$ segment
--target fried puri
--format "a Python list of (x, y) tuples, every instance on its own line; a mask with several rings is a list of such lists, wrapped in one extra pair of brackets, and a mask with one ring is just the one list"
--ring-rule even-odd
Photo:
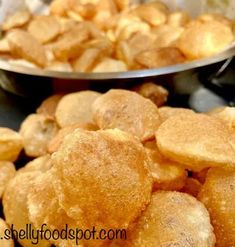
[(58, 38), (58, 39), (52, 46), (53, 53), (55, 57), (57, 60), (61, 61), (67, 61), (70, 59), (75, 58), (79, 56), (83, 50), (83, 42), (89, 39), (90, 33), (88, 28), (85, 24), (81, 23), (77, 24)]
[(9, 16), (4, 22), (2, 26), (2, 30), (5, 31), (7, 31), (11, 29), (21, 27), (23, 26), (29, 22), (31, 18), (31, 14), (30, 12), (26, 10), (21, 10), (23, 11), (18, 11), (14, 13), (15, 14)]
[(154, 145), (146, 143), (145, 146), (146, 150), (149, 160), (149, 165), (150, 169), (153, 179), (154, 182), (153, 187), (153, 191), (160, 190), (170, 190), (174, 191), (175, 190), (179, 190), (183, 188), (185, 184), (187, 176), (187, 173), (184, 168), (182, 168), (179, 164), (172, 162), (168, 160), (159, 153), (158, 149), (156, 144)]
[(93, 103), (101, 94), (98, 93), (93, 91), (80, 91), (82, 92), (72, 93), (67, 95), (62, 98), (59, 103), (57, 107), (55, 115), (56, 115), (56, 119), (60, 127), (65, 127), (69, 125), (76, 124), (86, 124), (92, 122), (92, 120), (91, 107)]
[(17, 174), (21, 172), (34, 172), (38, 171), (39, 172), (43, 172), (43, 173), (51, 169), (52, 165), (51, 160), (51, 158), (49, 154), (42, 156), (35, 159), (29, 162), (23, 167), (17, 171)]
[(154, 83), (149, 82), (137, 86), (132, 89), (144, 97), (149, 99), (151, 100), (159, 107), (165, 104), (168, 98), (168, 91), (163, 87)]
[(117, 128), (130, 133), (138, 137), (141, 141), (145, 141), (154, 138), (154, 133), (158, 128), (160, 124), (160, 118), (157, 107), (154, 103), (147, 99), (136, 93), (125, 90), (111, 90), (105, 94), (97, 99), (94, 103), (92, 108), (93, 112), (93, 118), (97, 125), (102, 129), (108, 129)]
[(160, 192), (153, 193), (150, 204), (146, 210), (139, 219), (137, 223), (133, 228), (129, 235), (127, 242), (127, 247), (166, 247), (170, 246), (191, 247), (215, 247), (215, 237), (213, 232), (213, 228), (211, 225), (209, 215), (204, 205), (191, 196), (183, 193), (175, 192), (164, 192), (160, 191)]
[(166, 47), (162, 48), (158, 48), (146, 50), (142, 52), (141, 52), (135, 56), (135, 61), (146, 68), (157, 68), (185, 62), (185, 58), (181, 51), (177, 48), (173, 47)]
[[(46, 228), (51, 231), (56, 230), (62, 231), (61, 230), (65, 229), (66, 225), (67, 225), (69, 229), (76, 229), (78, 224), (72, 219), (68, 217), (68, 216), (59, 204), (53, 185), (51, 182), (53, 178), (50, 172), (46, 172), (41, 174), (34, 180), (30, 189), (27, 196), (27, 204), (29, 212), (29, 218), (34, 225), (36, 229), (40, 230), (42, 225), (46, 223)], [(73, 247), (77, 246), (74, 239), (66, 239), (61, 238), (57, 239), (50, 239), (50, 243), (60, 247)]]
[(217, 108), (207, 114), (211, 115), (209, 116), (213, 116), (219, 119), (225, 123), (232, 131), (235, 131), (235, 107), (220, 107), (222, 108)]
[(52, 184), (52, 180), (53, 178), (50, 172), (45, 172), (47, 173), (42, 173), (33, 181), (30, 189), (27, 196), (27, 202), (29, 213), (29, 218), (31, 222), (33, 222), (34, 226), (39, 229), (43, 224), (47, 224), (47, 227), (52, 230), (56, 229), (60, 230), (64, 228), (66, 224), (71, 225), (76, 224), (73, 220), (67, 216), (64, 210), (60, 207), (54, 188)]
[[(6, 230), (10, 231), (9, 227), (4, 220), (0, 218), (0, 236), (3, 237), (5, 233)], [(11, 239), (1, 239), (1, 247), (14, 247), (14, 241)]]
[[(3, 197), (3, 208), (6, 221), (9, 225), (13, 224), (15, 229), (19, 232), (20, 229), (25, 229), (26, 224), (32, 224), (29, 218), (27, 204), (27, 196), (30, 189), (34, 180), (41, 172), (30, 172), (28, 173), (20, 173), (15, 176), (8, 184), (5, 190)], [(25, 247), (32, 247), (31, 239), (18, 239), (20, 244)], [(40, 240), (37, 246), (44, 247), (50, 246), (49, 242), (45, 240)], [(36, 230), (32, 225), (32, 229)]]
[(69, 216), (78, 222), (81, 228), (87, 228), (95, 226), (102, 228), (127, 228), (130, 223), (138, 217), (145, 208), (149, 202), (152, 189), (152, 179), (148, 167), (148, 160), (144, 149), (137, 139), (127, 133), (116, 129), (114, 130), (86, 131), (77, 129), (70, 135), (65, 140), (58, 151), (52, 155), (53, 172), (54, 176), (53, 182), (56, 193), (59, 199), (59, 203)]
[(91, 123), (87, 123), (89, 124), (77, 124), (69, 125), (59, 130), (55, 137), (48, 143), (48, 152), (52, 154), (52, 153), (57, 152), (60, 146), (63, 142), (67, 135), (71, 134), (75, 129), (82, 129), (91, 131), (95, 131), (98, 130), (98, 127), (95, 125)]
[(46, 116), (54, 118), (55, 116), (56, 109), (59, 102), (63, 96), (63, 94), (56, 94), (49, 97), (43, 101), (36, 111), (38, 114), (42, 114)]
[(162, 122), (166, 121), (169, 118), (173, 116), (180, 115), (180, 114), (184, 114), (193, 113), (193, 111), (189, 109), (184, 108), (180, 108), (165, 106), (159, 108), (159, 112), (161, 119)]
[(20, 128), (20, 132), (19, 132), (23, 139), (23, 141), (24, 149), (27, 155), (31, 157), (38, 157), (46, 154), (47, 152), (47, 146), (50, 140), (56, 135), (58, 131), (58, 127), (54, 120), (52, 118), (45, 116), (41, 114), (31, 114), (24, 120)]
[(234, 167), (235, 163), (235, 150), (232, 146), (231, 134), (223, 123), (215, 118), (200, 114), (187, 113), (171, 117), (160, 126), (156, 134), (157, 144), (161, 153), (169, 159), (184, 165), (187, 169), (194, 171), (200, 171), (205, 168), (214, 167)]
[(93, 68), (92, 72), (96, 73), (113, 72), (123, 72), (128, 70), (127, 66), (123, 61), (115, 59), (107, 58), (103, 58), (105, 59), (102, 59), (100, 63), (99, 63)]
[(44, 47), (40, 44), (38, 40), (36, 39), (31, 35), (25, 31), (19, 30), (14, 30), (12, 31), (11, 31), (7, 37), (7, 38), (12, 55), (21, 58), (28, 60), (30, 62), (34, 63), (40, 67), (45, 67), (47, 63), (46, 51), (45, 51)]
[(15, 176), (16, 170), (14, 164), (10, 162), (6, 161), (0, 161), (0, 200), (6, 187), (8, 182)]
[(16, 132), (10, 129), (6, 128), (0, 128), (0, 161), (10, 161), (14, 162), (18, 157), (20, 153), (23, 148), (23, 144), (21, 136)]
[(30, 22), (28, 28), (28, 32), (34, 37), (41, 43), (44, 44), (49, 42), (56, 38), (60, 33), (61, 29), (60, 24), (56, 17), (50, 16), (37, 16), (35, 19)]
[(211, 168), (208, 173), (205, 184), (203, 186), (198, 198), (204, 203), (210, 214), (216, 237), (216, 247), (223, 247), (234, 246), (235, 240), (235, 171), (224, 170), (217, 168)]
[(214, 20), (209, 21), (205, 22), (196, 21), (192, 24), (187, 27), (179, 39), (177, 43), (178, 47), (188, 59), (197, 59), (211, 56), (222, 51), (227, 46), (231, 43), (234, 38), (232, 30), (229, 26), (221, 22)]

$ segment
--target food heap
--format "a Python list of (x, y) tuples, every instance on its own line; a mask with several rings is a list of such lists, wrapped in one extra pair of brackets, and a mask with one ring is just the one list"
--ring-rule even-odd
[(158, 1), (140, 4), (132, 3), (128, 0), (54, 0), (49, 7), (49, 15), (35, 15), (26, 10), (21, 10), (8, 17), (2, 25), (2, 38), (0, 42), (0, 52), (1, 58), (6, 59), (12, 64), (41, 68), (52, 71), (75, 72), (118, 72), (131, 70), (150, 69), (173, 65), (207, 57), (214, 55), (226, 49), (234, 41), (234, 21), (218, 14), (203, 14), (192, 20), (188, 13), (181, 11), (171, 12), (166, 5)]
[[(89, 240), (81, 239), (78, 246), (91, 247), (102, 246), (153, 247), (165, 246), (224, 247), (232, 247), (235, 243), (235, 107), (222, 107), (201, 115), (189, 109), (166, 107), (168, 92), (162, 87), (152, 83), (146, 83), (129, 90), (113, 89), (103, 94), (92, 91), (82, 91), (64, 95), (54, 95), (45, 100), (34, 114), (29, 115), (22, 124), (19, 132), (0, 127), (0, 192), (6, 224), (2, 219), (0, 229), (6, 229), (13, 224), (16, 230), (24, 229), (26, 224), (30, 224), (39, 231), (44, 223), (51, 230), (62, 230), (66, 223), (71, 229), (78, 227), (82, 229), (127, 229), (127, 239), (105, 240), (95, 239)], [(76, 246), (75, 240), (67, 239), (49, 240), (41, 239), (37, 246)], [(14, 163), (22, 154), (22, 150), (32, 160), (16, 171)], [(32, 246), (29, 239), (18, 240), (22, 246)], [(13, 246), (13, 242), (9, 241), (4, 246)]]

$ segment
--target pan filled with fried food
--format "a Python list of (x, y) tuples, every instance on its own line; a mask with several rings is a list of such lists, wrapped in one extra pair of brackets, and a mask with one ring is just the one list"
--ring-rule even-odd
[(199, 11), (196, 16), (192, 16), (193, 7), (182, 10), (183, 2), (175, 9), (159, 1), (139, 3), (126, 0), (100, 0), (94, 1), (54, 0), (47, 6), (46, 13), (26, 6), (6, 15), (1, 25), (2, 35), (0, 41), (0, 69), (32, 75), (61, 78), (88, 79), (140, 78), (174, 73), (223, 61), (235, 54), (234, 41), (234, 20), (226, 16), (226, 14), (210, 13)]
[[(165, 247), (173, 246), (188, 247), (234, 247), (235, 240), (235, 107), (222, 107), (203, 113), (197, 113), (191, 109), (168, 106), (168, 91), (161, 86), (150, 83), (134, 86), (131, 90), (113, 88), (104, 93), (89, 90), (63, 94), (55, 94), (44, 100), (38, 108), (23, 121), (18, 131), (0, 127), (0, 196), (2, 200), (3, 214), (0, 220), (0, 235), (4, 236), (14, 228), (15, 243), (25, 247), (33, 246), (31, 237), (19, 238), (18, 232), (30, 225), (31, 231), (63, 233), (66, 229), (87, 233), (95, 229), (95, 234), (92, 238), (85, 234), (81, 238), (57, 237), (38, 237), (36, 246), (48, 246), (68, 247), (72, 246), (91, 247)], [(0, 246), (14, 247), (13, 239), (0, 240)], [(121, 228), (125, 235), (113, 235)], [(99, 234), (111, 231), (112, 235)]]

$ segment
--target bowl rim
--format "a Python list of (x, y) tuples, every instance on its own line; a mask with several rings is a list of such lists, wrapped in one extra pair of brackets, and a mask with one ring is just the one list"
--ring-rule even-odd
[(6, 71), (35, 76), (54, 78), (61, 79), (87, 80), (100, 80), (123, 79), (133, 79), (153, 77), (172, 74), (197, 68), (216, 63), (223, 61), (234, 56), (235, 54), (235, 45), (232, 45), (227, 49), (213, 56), (206, 58), (169, 66), (154, 69), (132, 70), (134, 71), (116, 72), (94, 73), (68, 72), (54, 71), (37, 68), (31, 68), (28, 66), (15, 64), (11, 64), (7, 59), (0, 59), (0, 69)]

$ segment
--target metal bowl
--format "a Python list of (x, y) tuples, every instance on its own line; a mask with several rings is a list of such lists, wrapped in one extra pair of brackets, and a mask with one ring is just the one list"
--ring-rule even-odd
[[(30, 75), (45, 77), (66, 79), (89, 80), (97, 80), (120, 79), (125, 79), (146, 78), (175, 73), (192, 69), (201, 67), (223, 61), (235, 55), (235, 46), (231, 44), (227, 49), (220, 53), (212, 57), (176, 65), (153, 69), (149, 69), (133, 71), (124, 72), (106, 73), (88, 73), (66, 72), (53, 71), (45, 70), (37, 68), (31, 68), (27, 66), (19, 64), (11, 63), (6, 59), (0, 58), (0, 69), (7, 71)], [(23, 8), (24, 5), (31, 9), (32, 12), (36, 13), (46, 13), (48, 4), (52, 1), (48, 0), (36, 0), (32, 1), (26, 0), (2, 0), (2, 4), (0, 7), (0, 24), (6, 15), (15, 11), (16, 9)], [(193, 17), (205, 11), (209, 12), (210, 10), (207, 6), (203, 0), (199, 1), (189, 0), (161, 0), (164, 2), (173, 10), (178, 8), (188, 11)], [(227, 13), (227, 11), (222, 9), (221, 11), (225, 16)]]
[(30, 75), (45, 77), (57, 78), (66, 79), (91, 80), (97, 80), (120, 79), (128, 79), (156, 77), (157, 76), (171, 74), (188, 70), (201, 67), (212, 64), (220, 62), (229, 58), (235, 55), (235, 47), (233, 46), (223, 52), (216, 55), (212, 57), (206, 59), (202, 59), (190, 62), (160, 68), (139, 70), (124, 72), (102, 73), (86, 73), (68, 72), (52, 71), (34, 68), (31, 68), (24, 66), (12, 64), (5, 60), (0, 59), (0, 69), (7, 71)]

